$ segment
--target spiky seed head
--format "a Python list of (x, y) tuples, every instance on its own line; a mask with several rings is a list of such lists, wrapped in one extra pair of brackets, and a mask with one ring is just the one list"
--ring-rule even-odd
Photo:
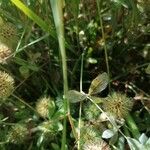
[(86, 142), (83, 146), (83, 150), (111, 150), (110, 147), (104, 140), (100, 139), (98, 140), (93, 141), (93, 140)]
[(83, 144), (87, 142), (95, 139), (95, 140), (100, 138), (100, 134), (98, 129), (97, 131), (96, 127), (95, 129), (94, 126), (87, 125), (87, 126), (82, 127), (81, 130), (81, 145), (85, 145)]
[(14, 47), (14, 46), (17, 42), (16, 43), (17, 39), (17, 31), (16, 27), (12, 24), (7, 22), (4, 22), (0, 24), (0, 42), (5, 44), (12, 48)]
[(49, 98), (44, 97), (44, 98), (39, 99), (37, 103), (36, 104), (36, 108), (37, 112), (41, 115), (40, 116), (44, 118), (48, 117), (49, 109), (48, 111), (49, 102)]
[(0, 97), (1, 99), (5, 99), (10, 96), (14, 89), (14, 79), (7, 73), (3, 71), (0, 71)]
[(12, 52), (10, 48), (5, 44), (0, 42), (0, 63), (2, 64), (6, 64), (7, 63), (6, 60), (11, 56)]
[(55, 105), (53, 99), (50, 97), (43, 97), (39, 99), (36, 104), (36, 109), (38, 113), (39, 113), (41, 117), (46, 118), (50, 115), (49, 114), (50, 110), (52, 114), (53, 113), (55, 108)]
[(106, 112), (107, 112), (115, 117), (120, 118), (125, 118), (126, 116), (132, 108), (133, 104), (133, 103), (130, 98), (129, 98), (124, 94), (119, 93), (115, 92), (112, 95), (108, 96), (108, 98), (104, 101), (103, 105)]
[(20, 124), (15, 124), (17, 125), (13, 126), (7, 137), (9, 142), (15, 144), (20, 144), (24, 142), (27, 137), (28, 133), (28, 130), (25, 126)]

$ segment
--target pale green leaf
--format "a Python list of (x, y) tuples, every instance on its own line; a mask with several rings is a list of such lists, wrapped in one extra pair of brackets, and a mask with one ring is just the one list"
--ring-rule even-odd
[(69, 92), (68, 90), (66, 97), (69, 101), (69, 102), (74, 103), (75, 103), (85, 100), (87, 96), (86, 95), (86, 94), (81, 93), (75, 90), (70, 90)]
[(114, 136), (115, 132), (112, 130), (109, 129), (105, 130), (102, 134), (102, 138), (107, 139), (108, 139)]

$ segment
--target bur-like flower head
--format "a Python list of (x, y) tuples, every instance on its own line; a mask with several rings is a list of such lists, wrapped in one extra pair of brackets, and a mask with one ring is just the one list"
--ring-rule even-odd
[(50, 115), (52, 115), (54, 111), (55, 107), (55, 104), (51, 97), (43, 97), (39, 99), (36, 104), (36, 109), (38, 113), (39, 113), (41, 117), (46, 118)]
[(20, 144), (24, 142), (27, 137), (28, 133), (28, 129), (23, 125), (19, 124), (15, 124), (17, 125), (13, 126), (7, 137), (9, 142), (12, 143), (16, 144)]
[(105, 100), (103, 104), (104, 104), (104, 107), (105, 111), (114, 116), (118, 118), (122, 118), (126, 117), (126, 116), (132, 108), (133, 103), (132, 103), (131, 99), (126, 96), (126, 95), (119, 93), (114, 92), (114, 93)]
[(97, 139), (101, 139), (101, 137), (98, 129), (94, 128), (94, 126), (89, 125), (91, 126), (88, 125), (81, 128), (81, 137), (80, 135), (81, 139), (81, 144), (83, 147), (84, 143), (86, 143), (90, 141), (96, 140)]
[(0, 42), (0, 62), (1, 64), (5, 64), (7, 59), (11, 56), (12, 52), (10, 48), (5, 44)]
[(17, 39), (17, 32), (16, 28), (13, 24), (5, 22), (2, 22), (0, 25), (0, 42), (6, 44), (8, 47), (13, 48), (14, 46), (17, 42), (16, 43)]
[(87, 141), (83, 146), (83, 150), (111, 150), (109, 146), (104, 140), (100, 139), (98, 140), (93, 141), (91, 140), (92, 141)]
[(8, 58), (10, 57), (13, 51), (13, 50), (16, 46), (18, 39), (17, 33), (17, 29), (13, 24), (3, 21), (2, 17), (1, 19), (0, 17), (0, 63), (5, 64), (7, 59)]
[(0, 97), (1, 99), (5, 99), (10, 96), (14, 89), (14, 79), (7, 73), (3, 71), (0, 71)]

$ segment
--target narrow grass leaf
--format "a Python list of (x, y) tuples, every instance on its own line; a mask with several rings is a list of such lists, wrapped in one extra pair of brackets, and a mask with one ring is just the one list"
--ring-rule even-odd
[(30, 9), (26, 6), (19, 0), (11, 0), (11, 2), (15, 4), (23, 13), (24, 11), (25, 16), (26, 15), (31, 19), (37, 24), (45, 31), (49, 33), (54, 37), (55, 37), (54, 32), (53, 34), (49, 27), (45, 22), (46, 21), (44, 21)]

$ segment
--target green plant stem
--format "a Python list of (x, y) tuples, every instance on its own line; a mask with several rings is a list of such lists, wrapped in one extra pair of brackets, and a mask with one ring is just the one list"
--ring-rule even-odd
[[(108, 57), (106, 43), (105, 36), (103, 24), (101, 13), (100, 6), (99, 7), (100, 0), (96, 0), (98, 9), (98, 14), (99, 16), (101, 29), (102, 33), (102, 37), (104, 44), (105, 60), (106, 64), (106, 65), (108, 76), (110, 76), (110, 72), (109, 65)], [(110, 89), (110, 83), (109, 85), (109, 91)]]
[(135, 122), (130, 114), (128, 114), (126, 118), (126, 122), (129, 127), (132, 134), (134, 138), (138, 139), (140, 137), (140, 133), (138, 128)]
[(50, 0), (52, 8), (54, 19), (55, 24), (56, 28), (57, 34), (59, 45), (61, 55), (62, 59), (62, 65), (63, 73), (64, 89), (64, 94), (65, 96), (68, 90), (68, 86), (67, 73), (67, 65), (66, 56), (65, 45), (64, 30), (63, 15), (63, 4), (62, 0), (54, 0), (56, 1)]
[(67, 101), (66, 96), (68, 90), (68, 86), (67, 71), (67, 64), (66, 57), (65, 44), (64, 31), (63, 14), (63, 2), (65, 1), (61, 0), (50, 0), (51, 5), (54, 19), (55, 24), (56, 28), (57, 34), (59, 45), (59, 47), (62, 59), (62, 65), (63, 75), (64, 91), (64, 110), (65, 110), (63, 126), (64, 127), (63, 130), (62, 141), (61, 150), (65, 150), (66, 142), (66, 122), (67, 124), (66, 112), (67, 110), (68, 115), (70, 115), (70, 111), (68, 99)]
[(83, 72), (83, 63), (84, 57), (84, 53), (82, 53), (81, 61), (81, 65), (80, 78), (80, 92), (84, 92), (82, 90), (82, 84)]
[[(79, 118), (78, 127), (79, 128), (78, 135), (78, 150), (80, 150), (80, 136), (81, 122), (82, 108), (82, 102), (80, 102), (79, 114)], [(81, 65), (80, 78), (80, 92), (82, 93), (83, 92), (82, 90), (82, 86), (83, 72), (83, 63), (84, 57), (84, 53), (82, 53)]]

